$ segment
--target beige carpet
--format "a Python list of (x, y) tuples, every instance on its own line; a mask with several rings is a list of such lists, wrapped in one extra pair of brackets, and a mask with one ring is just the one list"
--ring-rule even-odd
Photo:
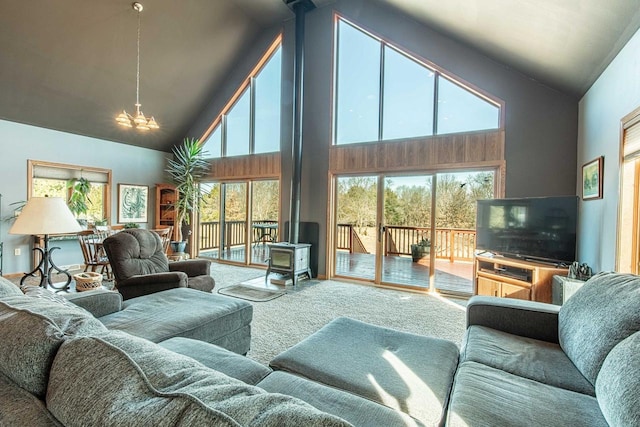
[[(379, 288), (335, 281), (320, 281), (312, 286), (301, 286), (300, 292), (292, 292), (270, 301), (252, 303), (254, 307), (254, 319), (252, 325), (252, 345), (248, 357), (266, 365), (276, 355), (307, 337), (338, 316), (345, 316), (379, 325), (413, 333), (447, 339), (460, 345), (465, 327), (465, 303), (432, 295), (426, 295)], [(212, 264), (212, 275), (216, 281), (216, 288), (229, 286), (255, 277), (264, 276), (264, 270), (231, 266), (222, 264)]]
[[(254, 308), (254, 317), (252, 325), (252, 344), (248, 357), (266, 365), (276, 355), (307, 337), (338, 316), (345, 316), (379, 325), (413, 333), (447, 339), (460, 345), (465, 327), (465, 310), (463, 301), (447, 299), (436, 296), (412, 293), (336, 281), (313, 281), (307, 283), (301, 282), (294, 292), (289, 291), (281, 297), (266, 302), (251, 302)], [(258, 277), (264, 278), (265, 270), (212, 263), (212, 275), (216, 281), (216, 290), (246, 282)], [(19, 277), (13, 281), (19, 282)]]

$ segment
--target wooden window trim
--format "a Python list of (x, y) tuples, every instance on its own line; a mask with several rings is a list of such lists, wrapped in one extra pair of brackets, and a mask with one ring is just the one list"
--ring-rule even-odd
[(108, 223), (111, 223), (111, 196), (112, 174), (111, 169), (100, 168), (88, 166), (76, 165), (42, 161), (27, 159), (27, 201), (32, 197), (33, 187), (34, 170), (38, 166), (65, 169), (75, 171), (83, 171), (99, 173), (103, 174), (107, 176), (107, 181), (104, 185), (103, 190), (103, 218), (107, 219)]
[(243, 93), (246, 88), (251, 85), (251, 80), (259, 73), (278, 48), (282, 45), (283, 36), (281, 32), (274, 40), (258, 62), (244, 80), (236, 91), (225, 105), (217, 116), (200, 138), (200, 141), (205, 141), (207, 137), (211, 134), (220, 123), (223, 116), (229, 112)]

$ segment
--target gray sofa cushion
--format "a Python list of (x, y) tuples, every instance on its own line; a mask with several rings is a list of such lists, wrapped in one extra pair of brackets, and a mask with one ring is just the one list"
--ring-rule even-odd
[(596, 392), (601, 409), (606, 419), (611, 426), (640, 426), (640, 332), (637, 332), (620, 343), (612, 349), (603, 364), (596, 381)]
[(377, 404), (368, 400), (335, 388), (326, 386), (295, 375), (280, 371), (274, 371), (257, 385), (269, 392), (286, 394), (301, 399), (322, 411), (330, 413), (340, 417), (358, 427), (403, 426), (424, 426), (424, 424), (402, 412), (392, 410), (385, 406)]
[(21, 387), (42, 399), (46, 391), (50, 367), (61, 343), (71, 335), (96, 334), (108, 332), (101, 323), (79, 307), (62, 305), (49, 300), (22, 296), (8, 296), (0, 300), (0, 342), (2, 346), (0, 353), (0, 371)]
[(295, 346), (275, 357), (270, 364), (273, 369), (288, 371), (321, 383), (344, 390), (405, 413), (427, 425), (436, 425), (443, 419), (451, 386), (458, 361), (458, 348), (452, 342), (393, 330), (346, 318), (338, 318)]
[(21, 291), (26, 295), (33, 298), (38, 298), (49, 301), (53, 303), (70, 307), (78, 308), (78, 306), (73, 304), (68, 300), (61, 295), (57, 294), (52, 291), (48, 289), (37, 286), (25, 285), (20, 287)]
[(474, 362), (464, 362), (459, 367), (450, 401), (447, 423), (450, 427), (485, 426), (498, 427), (532, 426), (549, 427), (556, 426), (560, 427), (575, 426), (604, 427), (608, 425), (600, 411), (596, 398), (591, 396), (540, 383)]
[(560, 345), (574, 364), (590, 382), (594, 385), (601, 366), (610, 350), (623, 339), (640, 330), (640, 311), (637, 304), (640, 299), (640, 277), (626, 274), (602, 273), (593, 277), (562, 306), (559, 313), (559, 333)]
[(64, 294), (64, 298), (76, 305), (83, 308), (91, 313), (93, 316), (98, 318), (122, 310), (123, 297), (119, 292), (102, 289), (98, 289), (88, 291)]
[(233, 352), (219, 346), (204, 342), (186, 338), (177, 337), (158, 343), (164, 348), (192, 358), (210, 368), (242, 381), (247, 384), (255, 385), (272, 372), (269, 368), (257, 362)]
[(22, 293), (18, 286), (1, 276), (0, 277), (0, 299), (6, 296), (17, 295), (21, 295)]
[(52, 368), (47, 398), (47, 406), (51, 413), (66, 426), (95, 425), (105, 426), (136, 425), (171, 426), (195, 426), (204, 425), (227, 426), (346, 426), (350, 424), (334, 416), (323, 413), (298, 399), (278, 394), (270, 394), (259, 388), (245, 384), (216, 371), (207, 368), (193, 359), (176, 354), (150, 342), (115, 330), (100, 337), (84, 337), (70, 340), (61, 346)]
[(558, 344), (517, 336), (481, 326), (472, 326), (467, 329), (461, 352), (461, 362), (468, 361), (475, 361), (513, 374), (558, 387), (595, 396), (595, 388), (577, 369), (562, 350)]
[[(131, 299), (124, 302), (122, 311), (105, 316), (98, 319), (109, 329), (121, 330), (154, 342), (159, 342), (178, 336), (214, 343), (239, 330), (244, 329), (251, 323), (253, 312), (253, 306), (246, 301), (202, 292), (187, 288), (176, 288)], [(240, 352), (245, 353), (250, 349), (246, 347)]]
[(19, 387), (8, 378), (0, 373), (0, 426), (58, 427), (62, 426), (49, 412), (46, 408), (44, 402), (40, 400), (30, 393)]

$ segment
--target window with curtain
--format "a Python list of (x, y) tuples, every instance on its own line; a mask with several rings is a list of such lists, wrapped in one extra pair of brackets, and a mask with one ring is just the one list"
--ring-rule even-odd
[(73, 212), (78, 219), (93, 223), (110, 219), (110, 202), (111, 170), (77, 165), (70, 165), (28, 160), (28, 168), (30, 172), (29, 197), (62, 197), (68, 204), (72, 195), (74, 186), (81, 179), (87, 180), (90, 186), (86, 199), (87, 212)]

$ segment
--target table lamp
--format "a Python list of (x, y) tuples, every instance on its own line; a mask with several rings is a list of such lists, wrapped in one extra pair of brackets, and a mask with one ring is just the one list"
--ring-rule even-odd
[[(41, 259), (37, 267), (32, 271), (25, 274), (21, 280), (20, 285), (29, 277), (34, 277), (39, 273), (41, 277), (40, 282), (41, 287), (51, 286), (58, 290), (66, 289), (71, 281), (71, 275), (66, 271), (56, 266), (51, 257), (52, 252), (60, 247), (49, 248), (49, 234), (80, 232), (81, 228), (63, 199), (54, 197), (31, 197), (23, 208), (9, 231), (10, 234), (27, 235), (44, 235), (44, 248), (37, 247), (32, 249), (41, 253)], [(67, 276), (67, 281), (60, 287), (53, 286), (51, 276), (54, 270)]]

